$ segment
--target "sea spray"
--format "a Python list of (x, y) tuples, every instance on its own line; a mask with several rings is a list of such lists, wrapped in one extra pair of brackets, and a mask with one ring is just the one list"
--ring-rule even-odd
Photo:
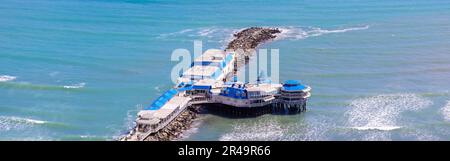
[(406, 111), (417, 111), (426, 107), (432, 104), (432, 102), (424, 98), (414, 94), (405, 93), (407, 94), (384, 94), (370, 97), (360, 98), (353, 100), (350, 104), (350, 110), (345, 113), (345, 115), (348, 119), (347, 126), (353, 129), (366, 131), (367, 130), (372, 130), (372, 133), (368, 133), (361, 139), (366, 140), (390, 140), (390, 134), (385, 132), (392, 130), (396, 130), (406, 125), (400, 125), (397, 121), (402, 113)]
[(446, 121), (450, 122), (450, 101), (447, 102), (447, 103), (441, 110), (443, 116)]

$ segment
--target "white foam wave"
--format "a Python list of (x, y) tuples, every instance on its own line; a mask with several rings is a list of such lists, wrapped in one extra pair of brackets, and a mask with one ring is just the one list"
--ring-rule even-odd
[(450, 121), (450, 101), (447, 101), (449, 102), (445, 105), (447, 106), (444, 106), (441, 110), (443, 116), (445, 120)]
[(72, 85), (68, 85), (64, 86), (63, 87), (67, 89), (75, 89), (82, 88), (87, 84), (83, 82), (83, 83), (76, 84)]
[(240, 29), (234, 28), (228, 28), (212, 26), (213, 27), (205, 27), (190, 29), (186, 29), (172, 33), (160, 34), (157, 38), (163, 39), (178, 38), (185, 36), (191, 38), (196, 38), (200, 39), (203, 38), (207, 38), (213, 41), (224, 41), (224, 40), (235, 32), (239, 30)]
[(330, 30), (313, 27), (296, 27), (292, 26), (288, 27), (280, 27), (281, 32), (278, 36), (277, 39), (286, 39), (295, 40), (304, 39), (309, 37), (313, 37), (320, 36), (326, 34), (339, 33), (343, 33), (351, 31), (364, 30), (368, 29), (371, 27), (368, 25), (364, 25), (366, 26), (353, 27), (341, 29), (336, 29)]
[[(416, 111), (425, 108), (432, 104), (432, 102), (422, 97), (418, 96), (414, 94), (383, 94), (383, 95), (361, 98), (354, 100), (350, 103), (351, 109), (345, 113), (348, 119), (347, 123), (348, 127), (359, 130), (371, 130), (388, 131), (398, 129), (402, 127), (398, 125), (397, 119), (399, 119), (401, 113), (407, 111)], [(367, 133), (364, 139), (367, 140), (390, 140), (388, 133), (375, 133)]]
[(370, 26), (368, 25), (360, 27), (355, 27), (342, 29), (330, 30), (326, 30), (318, 28), (312, 31), (312, 33), (321, 34), (338, 33), (342, 33), (350, 31), (364, 30), (369, 29)]
[(352, 129), (361, 130), (373, 130), (388, 131), (399, 129), (402, 127), (398, 126), (382, 126), (376, 127), (364, 126), (362, 127), (351, 127)]
[(15, 80), (17, 78), (15, 76), (5, 75), (0, 75), (0, 82), (4, 82), (11, 81)]
[(44, 124), (48, 122), (46, 121), (38, 120), (26, 118), (19, 117), (13, 116), (0, 116), (0, 131), (6, 131), (14, 129), (20, 129), (25, 128), (29, 126), (39, 124)]

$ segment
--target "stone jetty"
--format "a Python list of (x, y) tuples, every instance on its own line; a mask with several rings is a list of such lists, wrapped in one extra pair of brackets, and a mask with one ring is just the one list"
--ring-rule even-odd
[(259, 45), (262, 43), (272, 39), (276, 38), (276, 34), (282, 33), (280, 32), (282, 31), (277, 28), (269, 28), (255, 27), (251, 27), (240, 31), (240, 32), (234, 34), (234, 38), (227, 46), (226, 50), (237, 50), (241, 49), (245, 51), (249, 50), (254, 49)]

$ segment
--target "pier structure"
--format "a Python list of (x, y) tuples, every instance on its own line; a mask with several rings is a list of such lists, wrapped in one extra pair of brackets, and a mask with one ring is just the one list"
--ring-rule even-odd
[[(264, 83), (245, 83), (234, 81), (226, 81), (226, 76), (234, 71), (236, 57), (235, 53), (218, 50), (209, 50), (194, 60), (189, 69), (183, 73), (178, 80), (177, 85), (163, 94), (158, 98), (149, 106), (138, 112), (136, 122), (136, 127), (126, 136), (120, 140), (152, 140), (147, 138), (152, 137), (165, 128), (187, 109), (194, 106), (205, 106), (222, 113), (230, 115), (242, 117), (249, 116), (256, 116), (264, 114), (280, 112), (293, 114), (302, 112), (306, 110), (306, 103), (310, 93), (311, 88), (295, 80), (289, 80), (282, 84), (276, 84), (268, 82)], [(164, 135), (168, 135), (169, 130), (165, 130)], [(159, 139), (155, 136), (153, 140)]]

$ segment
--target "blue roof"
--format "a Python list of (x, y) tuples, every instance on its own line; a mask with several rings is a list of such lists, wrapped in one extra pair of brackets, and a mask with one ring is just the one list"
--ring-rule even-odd
[(167, 92), (173, 95), (172, 96), (178, 93), (177, 92), (175, 89), (171, 89)]
[(211, 89), (211, 86), (204, 86), (195, 85), (194, 84), (193, 89), (208, 90)]
[(283, 85), (283, 90), (290, 91), (296, 91), (303, 90), (307, 88), (306, 86), (301, 84), (300, 81), (296, 80), (286, 80)]
[(148, 107), (143, 110), (157, 110), (161, 108), (166, 103), (178, 93), (177, 90), (173, 89), (171, 89), (167, 91), (157, 99)]
[(283, 83), (285, 84), (290, 85), (299, 85), (302, 83), (298, 80), (287, 80)]
[(178, 91), (181, 91), (192, 90), (193, 87), (191, 86), (184, 86), (186, 87), (178, 88)]

